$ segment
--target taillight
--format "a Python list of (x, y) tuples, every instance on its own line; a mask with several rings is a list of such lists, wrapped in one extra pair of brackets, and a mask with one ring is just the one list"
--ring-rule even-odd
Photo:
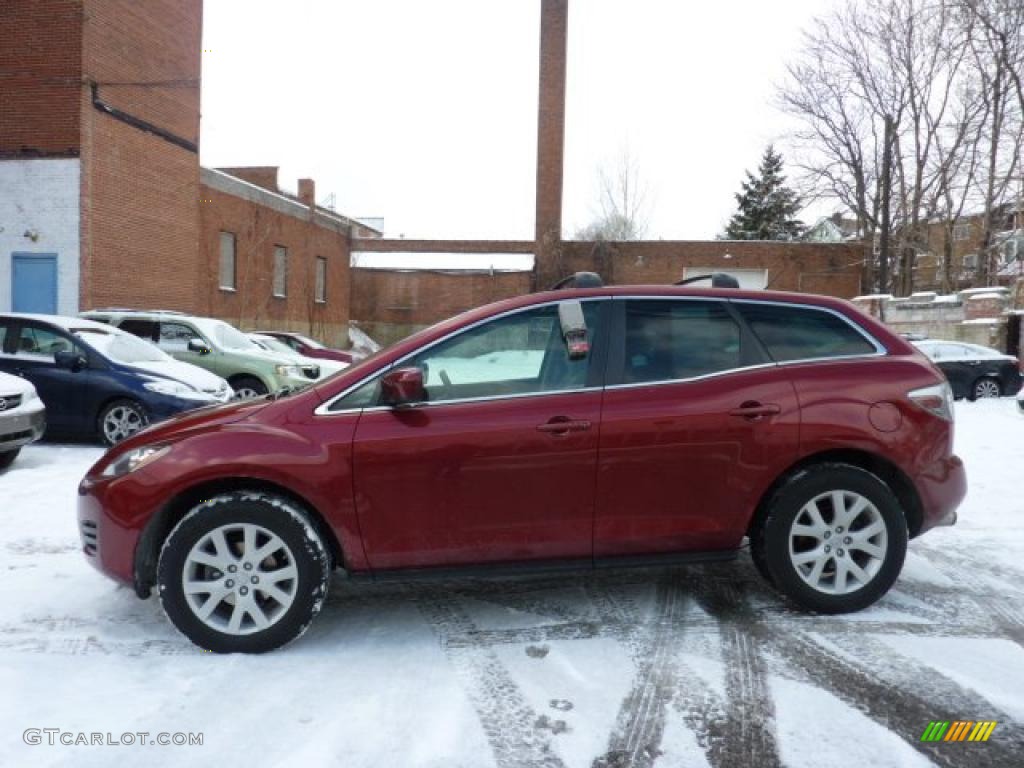
[(917, 406), (947, 421), (953, 421), (953, 396), (951, 388), (947, 381), (942, 383), (914, 390), (907, 393), (908, 398)]

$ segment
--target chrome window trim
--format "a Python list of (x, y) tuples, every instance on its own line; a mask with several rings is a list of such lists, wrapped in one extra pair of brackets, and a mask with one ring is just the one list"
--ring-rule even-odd
[(663, 379), (641, 382), (632, 382), (605, 386), (605, 390), (629, 389), (687, 383), (726, 376), (754, 370), (779, 367), (780, 363), (770, 362), (727, 369), (697, 376), (675, 379)]
[[(357, 412), (367, 412), (385, 410), (393, 410), (393, 406), (371, 406), (332, 411), (329, 407), (336, 401), (343, 398), (375, 377), (382, 375), (409, 359), (430, 349), (458, 335), (495, 320), (549, 306), (555, 306), (568, 299), (560, 298), (513, 309), (493, 315), (457, 329), (409, 353), (387, 365), (365, 376), (357, 382), (314, 409), (315, 416), (332, 416)], [(410, 407), (416, 409), (432, 405), (514, 399), (533, 396), (540, 396), (597, 390), (599, 387), (585, 387), (577, 389), (537, 392), (512, 395), (500, 395), (452, 400), (426, 402)], [(608, 301), (619, 297), (611, 296), (594, 296), (574, 299), (581, 302), (598, 301)]]

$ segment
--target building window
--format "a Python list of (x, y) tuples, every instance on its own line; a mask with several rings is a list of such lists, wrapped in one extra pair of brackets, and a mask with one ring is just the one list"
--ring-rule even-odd
[(962, 263), (963, 273), (966, 275), (972, 275), (978, 270), (978, 254), (968, 254), (963, 256)]
[(969, 239), (970, 235), (970, 223), (959, 223), (954, 226), (953, 233), (953, 237), (955, 241), (964, 241)]
[(327, 281), (327, 259), (323, 257), (316, 257), (315, 266), (315, 303), (325, 304), (327, 300), (326, 279)]
[(232, 291), (237, 289), (236, 279), (237, 271), (236, 238), (233, 233), (221, 231), (220, 236), (220, 251), (219, 284), (221, 290)]
[(282, 246), (275, 246), (274, 251), (273, 294), (274, 297), (284, 298), (287, 294), (287, 249)]

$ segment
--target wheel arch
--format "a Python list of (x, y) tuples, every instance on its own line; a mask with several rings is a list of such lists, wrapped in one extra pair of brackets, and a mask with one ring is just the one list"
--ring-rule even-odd
[(311, 521), (330, 553), (332, 568), (341, 565), (345, 562), (343, 549), (334, 531), (314, 505), (302, 495), (283, 485), (260, 478), (242, 477), (233, 477), (200, 482), (181, 491), (152, 516), (143, 531), (136, 547), (134, 562), (134, 588), (139, 597), (147, 598), (156, 582), (157, 567), (161, 546), (177, 523), (195, 506), (211, 496), (234, 491), (257, 491), (284, 497), (299, 505), (310, 515)]
[(861, 468), (879, 477), (894, 492), (906, 518), (909, 537), (913, 538), (920, 532), (924, 519), (922, 503), (918, 492), (911, 479), (896, 465), (878, 454), (856, 449), (835, 449), (812, 454), (801, 459), (781, 473), (761, 496), (748, 525), (747, 534), (752, 535), (762, 523), (768, 514), (768, 504), (778, 488), (796, 474), (813, 466), (828, 463), (843, 463)]
[(255, 372), (247, 370), (241, 370), (227, 377), (227, 380), (232, 389), (236, 389), (235, 383), (245, 379), (253, 379), (259, 382), (266, 388), (268, 392), (272, 392), (274, 389), (263, 376)]

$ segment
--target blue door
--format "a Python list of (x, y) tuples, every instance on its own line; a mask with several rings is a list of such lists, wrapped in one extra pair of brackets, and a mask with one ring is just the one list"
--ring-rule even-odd
[(57, 254), (35, 254), (13, 253), (12, 258), (12, 297), (13, 311), (18, 312), (45, 314), (57, 314)]

